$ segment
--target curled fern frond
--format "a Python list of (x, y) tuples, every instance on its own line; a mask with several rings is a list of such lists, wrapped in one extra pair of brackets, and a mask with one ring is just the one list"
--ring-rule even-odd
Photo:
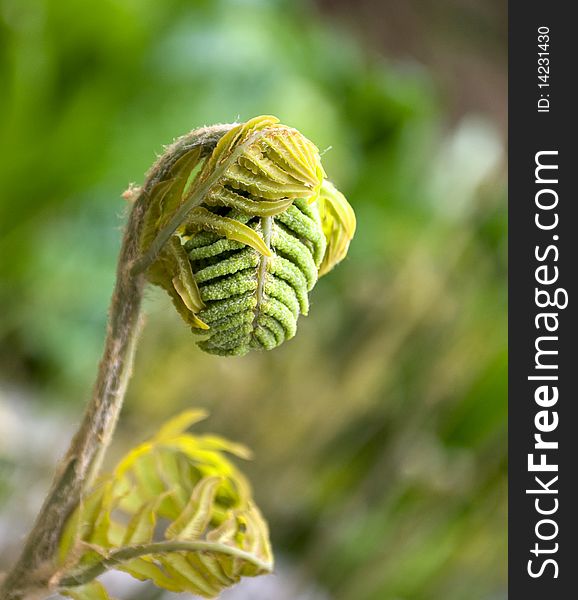
[(167, 290), (183, 319), (192, 326), (194, 332), (207, 335), (198, 345), (206, 352), (223, 355), (242, 355), (253, 349), (272, 349), (295, 335), (298, 317), (308, 312), (308, 295), (318, 279), (344, 257), (355, 228), (355, 216), (345, 198), (325, 179), (317, 147), (296, 130), (280, 124), (275, 117), (263, 116), (233, 127), (221, 137), (211, 154), (205, 158), (200, 147), (193, 148), (178, 159), (162, 181), (157, 182), (150, 192), (149, 209), (141, 242), (145, 253), (159, 232), (182, 213), (179, 225), (147, 272), (149, 280)]
[(121, 461), (111, 475), (102, 479), (95, 489), (87, 495), (67, 523), (60, 544), (58, 587), (74, 598), (106, 598), (101, 586), (90, 582), (107, 569), (122, 570), (141, 580), (150, 580), (159, 587), (174, 592), (188, 592), (213, 599), (225, 588), (237, 582), (244, 576), (255, 576), (272, 571), (272, 558), (266, 523), (253, 502), (248, 482), (223, 453), (248, 458), (248, 450), (216, 436), (194, 436), (183, 431), (204, 416), (200, 411), (187, 411), (164, 426), (155, 437), (134, 449)]

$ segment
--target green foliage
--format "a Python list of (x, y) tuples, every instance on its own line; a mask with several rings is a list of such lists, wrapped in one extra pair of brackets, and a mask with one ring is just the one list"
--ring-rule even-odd
[(335, 187), (330, 181), (324, 179), (317, 203), (319, 210), (322, 227), (326, 240), (326, 250), (319, 268), (319, 276), (324, 275), (345, 258), (352, 238), (355, 232), (356, 222), (354, 211), (343, 195)]
[(73, 588), (69, 588), (61, 590), (61, 594), (74, 600), (110, 600), (110, 597), (105, 587), (98, 581), (94, 580), (89, 583)]
[(243, 355), (253, 348), (272, 349), (295, 335), (298, 316), (309, 311), (308, 293), (314, 287), (319, 273), (324, 274), (344, 258), (355, 229), (355, 215), (346, 200), (324, 176), (317, 148), (296, 130), (280, 125), (275, 117), (263, 116), (230, 128), (221, 138), (196, 175), (191, 175), (202, 158), (202, 147), (194, 147), (176, 160), (164, 178), (152, 188), (142, 236), (142, 252), (147, 252), (160, 232), (172, 222), (176, 215), (183, 214), (183, 220), (147, 273), (149, 281), (166, 289), (184, 320), (196, 330), (208, 331), (208, 338), (198, 344), (200, 348), (212, 354)]
[(153, 438), (135, 448), (122, 459), (111, 475), (105, 477), (84, 497), (80, 506), (69, 519), (60, 542), (58, 584), (69, 596), (84, 600), (106, 598), (106, 593), (98, 583), (91, 583), (98, 575), (111, 568), (124, 571), (139, 579), (150, 580), (159, 587), (175, 592), (188, 592), (210, 598), (216, 597), (222, 589), (232, 585), (245, 576), (255, 576), (272, 571), (272, 558), (266, 523), (252, 500), (250, 487), (244, 477), (225, 456), (224, 451), (246, 459), (249, 453), (244, 447), (214, 436), (194, 436), (183, 431), (204, 417), (203, 411), (190, 410), (166, 423)]

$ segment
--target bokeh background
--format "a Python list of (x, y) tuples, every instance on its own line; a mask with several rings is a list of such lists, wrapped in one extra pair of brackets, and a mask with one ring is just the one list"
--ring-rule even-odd
[[(147, 291), (147, 323), (137, 355), (135, 372), (110, 460), (151, 433), (160, 421), (191, 405), (209, 408), (212, 417), (200, 427), (245, 443), (254, 450), (255, 460), (244, 465), (270, 526), (278, 563), (276, 575), (246, 581), (222, 596), (227, 600), (492, 600), (506, 599), (506, 202), (504, 156), (506, 32), (505, 3), (495, 0), (0, 0), (0, 571), (10, 564), (47, 488), (55, 462), (65, 449), (90, 391), (100, 353), (125, 207), (120, 195), (129, 182), (139, 182), (163, 145), (193, 127), (272, 113), (301, 130), (323, 150), (326, 170), (355, 206), (359, 226), (347, 260), (315, 287), (310, 316), (300, 320), (298, 336), (274, 352), (225, 359), (202, 354), (161, 291)], [(111, 590), (124, 598), (159, 598), (160, 592), (112, 573)]]

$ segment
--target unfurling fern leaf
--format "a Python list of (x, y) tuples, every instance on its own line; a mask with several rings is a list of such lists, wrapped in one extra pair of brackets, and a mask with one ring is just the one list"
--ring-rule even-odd
[(308, 312), (308, 295), (318, 279), (344, 257), (355, 230), (355, 216), (345, 198), (325, 179), (317, 148), (296, 130), (282, 125), (273, 117), (257, 117), (243, 124), (232, 126), (221, 138), (210, 155), (205, 158), (200, 147), (190, 149), (175, 161), (169, 171), (150, 191), (149, 209), (141, 243), (143, 252), (148, 251), (156, 235), (179, 215), (178, 226), (147, 273), (149, 280), (167, 290), (181, 315), (194, 331), (207, 335), (198, 345), (206, 352), (223, 355), (242, 355), (253, 349), (272, 349), (295, 335), (298, 316)]
[(139, 579), (148, 580), (169, 591), (193, 593), (208, 598), (216, 597), (222, 589), (232, 585), (245, 576), (254, 576), (272, 571), (272, 558), (266, 524), (252, 500), (250, 488), (245, 478), (225, 456), (224, 451), (247, 459), (249, 453), (245, 448), (214, 436), (194, 436), (182, 431), (205, 416), (201, 411), (188, 411), (165, 425), (155, 437), (134, 449), (119, 463), (112, 475), (105, 477), (83, 500), (80, 506), (69, 519), (60, 543), (60, 565), (58, 585), (63, 592), (76, 599), (106, 598), (106, 591), (93, 579), (110, 568), (125, 571)]

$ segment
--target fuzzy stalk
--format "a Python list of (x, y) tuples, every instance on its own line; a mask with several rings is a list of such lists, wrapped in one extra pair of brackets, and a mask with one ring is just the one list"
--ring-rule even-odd
[(211, 554), (219, 553), (252, 563), (264, 572), (270, 572), (273, 567), (272, 563), (259, 559), (251, 553), (227, 544), (217, 542), (178, 540), (169, 540), (165, 541), (155, 542), (126, 547), (109, 553), (101, 562), (69, 575), (59, 580), (59, 587), (73, 587), (89, 583), (108, 570), (122, 567), (124, 563), (136, 558), (180, 552), (203, 552)]
[[(52, 592), (51, 580), (56, 569), (54, 562), (62, 529), (69, 515), (78, 505), (84, 492), (90, 485), (100, 468), (104, 454), (113, 435), (131, 374), (136, 343), (140, 327), (140, 314), (146, 269), (154, 262), (163, 245), (157, 240), (153, 241), (154, 253), (148, 252), (144, 261), (139, 248), (141, 229), (148, 206), (149, 193), (154, 185), (165, 178), (176, 161), (194, 147), (201, 146), (205, 155), (210, 153), (218, 141), (233, 125), (218, 125), (195, 130), (179, 138), (167, 148), (148, 173), (142, 187), (129, 189), (125, 196), (132, 204), (120, 251), (115, 285), (111, 301), (104, 349), (92, 395), (88, 403), (81, 423), (56, 471), (51, 487), (25, 543), (19, 558), (0, 584), (0, 600), (19, 600), (43, 597)], [(180, 224), (170, 223), (171, 230), (162, 230), (157, 237), (165, 242)]]

